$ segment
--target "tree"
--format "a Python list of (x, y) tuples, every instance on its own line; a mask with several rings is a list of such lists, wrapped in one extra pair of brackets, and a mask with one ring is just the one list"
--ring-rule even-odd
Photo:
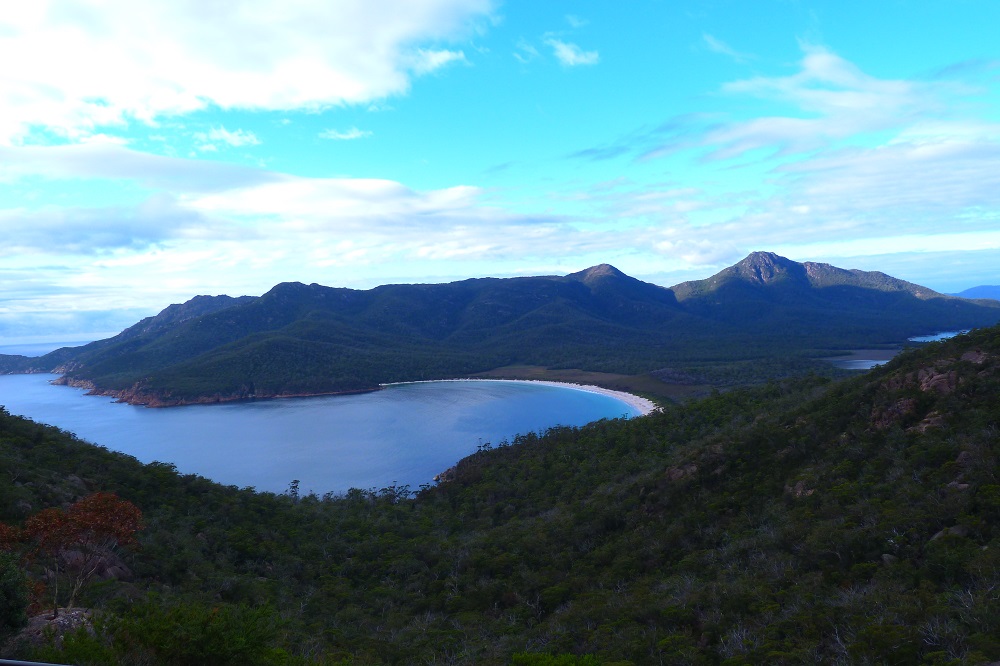
[(46, 509), (31, 517), (24, 524), (23, 537), (33, 547), (32, 555), (43, 558), (52, 582), (51, 590), (54, 616), (58, 615), (60, 588), (60, 579), (66, 579), (70, 592), (66, 607), (71, 607), (82, 587), (99, 572), (109, 569), (117, 560), (116, 551), (121, 548), (131, 547), (137, 544), (135, 535), (142, 527), (142, 513), (135, 505), (110, 493), (95, 493), (80, 500), (64, 511), (57, 508)]
[(4, 638), (9, 634), (23, 626), (27, 621), (26, 611), (28, 604), (28, 585), (26, 577), (14, 555), (4, 552), (0, 552), (0, 639)]
[(4, 523), (0, 523), (0, 551), (8, 552), (14, 550), (19, 542), (22, 540), (22, 533), (19, 528), (8, 525)]

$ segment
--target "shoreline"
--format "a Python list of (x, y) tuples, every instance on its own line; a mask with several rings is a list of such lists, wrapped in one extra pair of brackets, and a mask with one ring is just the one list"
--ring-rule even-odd
[(52, 374), (59, 375), (49, 383), (85, 390), (85, 395), (111, 397), (118, 403), (151, 408), (166, 408), (178, 406), (207, 405), (234, 402), (360, 394), (382, 390), (387, 386), (439, 382), (492, 382), (529, 383), (576, 390), (607, 396), (626, 404), (640, 416), (644, 416), (660, 409), (653, 401), (625, 391), (609, 389), (595, 385), (536, 379), (453, 378), (382, 383), (373, 388), (325, 392), (309, 392), (263, 395), (219, 395), (203, 396), (196, 398), (181, 399), (144, 393), (134, 387), (130, 389), (104, 389), (96, 387), (91, 381), (68, 378), (65, 374), (51, 373), (12, 373), (15, 374)]
[(602, 395), (619, 400), (638, 412), (638, 416), (645, 416), (660, 409), (655, 403), (645, 398), (626, 392), (609, 389), (594, 385), (587, 385), (568, 382), (561, 382), (548, 380), (514, 379), (466, 378), (423, 380), (404, 382), (393, 382), (379, 385), (382, 387), (398, 385), (440, 382), (494, 382), (527, 383), (578, 390)]

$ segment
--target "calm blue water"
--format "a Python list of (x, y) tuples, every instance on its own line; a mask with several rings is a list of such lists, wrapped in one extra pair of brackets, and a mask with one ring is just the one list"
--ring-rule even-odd
[[(829, 361), (834, 365), (839, 368), (851, 370), (868, 370), (888, 362), (888, 360), (883, 358), (877, 359), (870, 359), (856, 358), (846, 359), (830, 358)], [(933, 342), (948, 339), (960, 334), (967, 333), (968, 330), (960, 331), (946, 331), (931, 335), (910, 337), (907, 341), (921, 343)]]
[(909, 341), (922, 343), (939, 341), (951, 338), (961, 334), (967, 333), (968, 329), (965, 330), (941, 332), (936, 334), (923, 336), (917, 336), (908, 338)]
[(527, 383), (489, 381), (401, 384), (368, 394), (286, 399), (152, 409), (116, 403), (110, 398), (84, 395), (82, 390), (48, 384), (54, 375), (0, 375), (0, 403), (10, 412), (75, 433), (83, 439), (131, 455), (144, 462), (158, 461), (174, 463), (181, 472), (199, 474), (224, 484), (282, 493), (293, 479), (299, 479), (301, 491), (338, 492), (352, 488), (383, 488), (395, 482), (417, 488), (487, 442), (496, 443), (520, 433), (542, 430), (557, 425), (580, 425), (606, 417), (636, 416), (635, 410), (615, 398), (572, 389)]
[(80, 340), (82, 341), (59, 342), (28, 342), (5, 344), (0, 345), (0, 354), (9, 355), (20, 355), (30, 357), (36, 357), (44, 355), (50, 352), (63, 347), (73, 347), (85, 345), (92, 340)]
[(858, 359), (844, 360), (835, 359), (830, 361), (835, 366), (842, 369), (853, 370), (868, 370), (888, 362), (887, 360)]

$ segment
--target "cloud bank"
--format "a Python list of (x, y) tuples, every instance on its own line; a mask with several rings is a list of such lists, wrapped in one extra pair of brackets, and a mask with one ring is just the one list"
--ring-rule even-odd
[(366, 103), (406, 92), (413, 76), (424, 75), (465, 57), (443, 45), (489, 15), (493, 8), (491, 0), (340, 0), (336, 2), (245, 0), (235, 3), (204, 2), (200, 0), (106, 1), (98, 4), (81, 0), (40, 0), (9, 5), (0, 16), (0, 62), (11, 63), (0, 80), (0, 143), (28, 143), (41, 132), (75, 140), (100, 128), (138, 122), (154, 125), (162, 117), (183, 115), (208, 108), (258, 110), (321, 109), (337, 105)]

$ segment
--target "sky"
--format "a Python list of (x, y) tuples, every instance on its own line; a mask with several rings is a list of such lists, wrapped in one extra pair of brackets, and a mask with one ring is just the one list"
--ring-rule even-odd
[(474, 277), (567, 274), (602, 262), (664, 287), (709, 276), (759, 249), (791, 258), (883, 272), (948, 293), (1000, 281), (1000, 7), (994, 0), (844, 2), (840, 0), (631, 0), (627, 2), (458, 0), (34, 0), (4, 7), (0, 21), (0, 340), (100, 338), (198, 294), (258, 295), (287, 280), (364, 289), (387, 283), (443, 282)]

